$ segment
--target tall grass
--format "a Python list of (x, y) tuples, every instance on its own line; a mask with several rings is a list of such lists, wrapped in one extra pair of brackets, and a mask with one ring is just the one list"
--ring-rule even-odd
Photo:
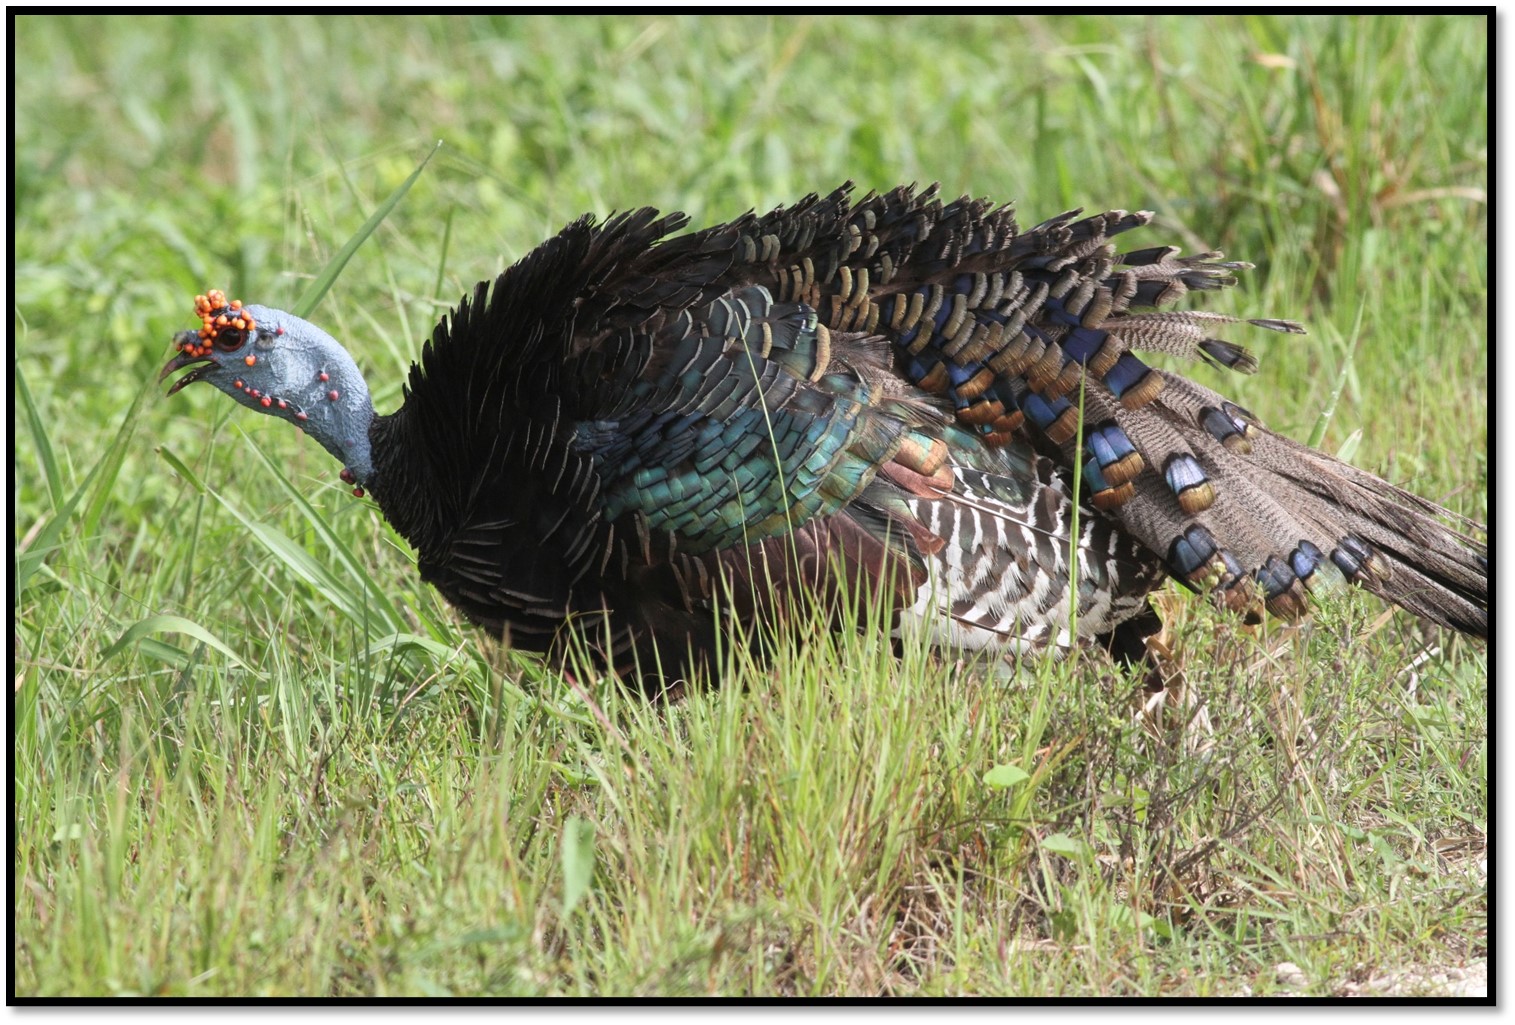
[(1310, 627), (1248, 629), (1178, 596), (1164, 602), (1187, 693), (1203, 699), (1213, 732), (1175, 732), (1138, 714), (1142, 687), (1097, 658), (1032, 662), (1012, 676), (851, 633), (785, 635), (772, 662), (736, 661), (720, 690), (650, 706), (583, 675), (578, 685), (466, 628), (416, 576), (411, 553), (370, 504), (352, 499), (325, 453), (281, 424), (194, 389), (162, 402), (150, 382), (206, 286), (287, 309), (440, 139), (443, 147), (311, 314), (355, 352), (382, 411), (398, 405), (405, 371), (446, 306), (578, 214), (651, 204), (709, 222), (855, 179), (863, 189), (915, 180), (1016, 201), (1029, 223), (1074, 205), (1158, 210), (1150, 240), (1223, 248), (1260, 266), (1210, 308), (1306, 321), (1308, 338), (1256, 338), (1264, 369), (1251, 379), (1206, 378), (1279, 429), (1306, 438), (1329, 406), (1322, 446), (1480, 520), (1486, 518), (1487, 56), (1484, 22), (1471, 18), (258, 18), (17, 18), (14, 141), (14, 980), (17, 994), (1206, 994), (1280, 991), (1275, 963), (1298, 963), (1312, 993), (1340, 992), (1390, 968), (1484, 956), (1488, 752), (1484, 650), (1350, 595), (1328, 602)]

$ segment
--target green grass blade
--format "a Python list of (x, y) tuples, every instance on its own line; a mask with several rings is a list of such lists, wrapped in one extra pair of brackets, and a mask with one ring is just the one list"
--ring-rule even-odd
[(1356, 348), (1361, 335), (1361, 329), (1365, 303), (1360, 301), (1344, 361), (1338, 374), (1328, 403), (1318, 417), (1312, 430), (1308, 444), (1312, 448), (1320, 448), (1330, 421), (1333, 416), (1341, 395), (1351, 375)]
[(188, 483), (198, 492), (202, 494), (209, 494), (209, 489), (200, 479), (196, 473), (165, 447), (159, 446), (157, 450), (158, 455), (166, 462)]
[(139, 412), (147, 395), (156, 393), (156, 383), (149, 379), (139, 390), (125, 416), (115, 439), (97, 466), (98, 478), (93, 485), (90, 500), (82, 519), (82, 532), (85, 537), (93, 537), (98, 534), (100, 522), (129, 449), (129, 443), (140, 421)]
[[(193, 486), (215, 498), (245, 529), (254, 540), (288, 570), (311, 587), (332, 606), (361, 628), (378, 617), (375, 627), (389, 633), (400, 633), (404, 624), (393, 606), (364, 575), (362, 587), (356, 589), (345, 583), (326, 566), (280, 530), (249, 515), (235, 504), (203, 483), (177, 457), (160, 448), (160, 455)], [(302, 507), (310, 521), (340, 548), (328, 526), (286, 483), (286, 489)], [(275, 480), (284, 481), (275, 468), (265, 460)], [(342, 548), (345, 563), (353, 563), (351, 553)], [(365, 588), (369, 600), (366, 604), (363, 597)]]
[[(382, 622), (377, 625), (391, 632), (399, 632), (405, 623), (397, 607), (392, 603), (342, 537), (314, 507), (297, 488), (291, 485), (279, 468), (260, 448), (248, 442), (255, 455), (268, 471), (268, 477), (275, 481), (300, 511), (306, 521), (336, 557), (350, 583), (347, 589), (362, 594), (377, 612)], [(323, 571), (323, 576), (337, 587), (336, 578), (328, 571)], [(362, 602), (349, 596), (348, 605), (361, 607)], [(305, 561), (314, 563), (306, 554)]]
[(442, 145), (439, 141), (403, 183), (375, 210), (354, 235), (332, 258), (313, 279), (294, 304), (292, 311), (297, 317), (307, 317), (314, 310), (358, 248), (366, 241), (401, 200)]
[(575, 816), (569, 818), (564, 825), (561, 838), (560, 859), (563, 886), (562, 901), (564, 918), (572, 913), (588, 892), (593, 877), (595, 860), (594, 844), (595, 828), (593, 823)]
[(126, 414), (114, 440), (80, 485), (22, 551), (19, 544), (16, 551), (16, 601), (25, 592), (29, 581), (51, 552), (61, 546), (60, 540), (82, 498), (87, 494), (91, 495), (85, 522), (84, 536), (91, 536), (98, 525), (105, 501), (120, 470), (127, 446), (136, 426), (138, 409), (151, 384), (140, 390)]
[[(256, 672), (232, 647), (199, 624), (180, 616), (161, 614), (148, 617), (132, 625), (112, 644), (101, 653), (101, 660), (108, 660), (148, 636), (164, 633), (184, 633), (225, 655), (235, 664), (252, 672)], [(150, 650), (160, 658), (167, 652), (176, 653), (188, 661), (188, 654), (161, 643)]]
[(45, 427), (35, 405), (21, 365), (17, 363), (14, 367), (16, 387), (41, 464), (52, 506), (55, 511), (61, 507), (64, 501), (63, 487), (53, 450)]

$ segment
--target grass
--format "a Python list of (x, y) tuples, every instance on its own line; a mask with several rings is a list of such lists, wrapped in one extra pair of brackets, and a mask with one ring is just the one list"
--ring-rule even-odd
[(665, 710), (600, 684), (582, 688), (467, 629), (415, 575), (411, 554), (367, 502), (353, 501), (318, 446), (205, 390), (161, 401), (152, 381), (197, 292), (209, 286), (285, 308), (435, 145), (445, 144), (312, 315), (351, 346), (386, 411), (438, 313), (577, 214), (652, 204), (711, 221), (856, 179), (866, 189), (912, 179), (1016, 201), (1029, 222), (1074, 205), (1158, 210), (1150, 240), (1223, 248), (1260, 266), (1211, 308), (1304, 320), (1308, 338), (1254, 338), (1264, 369), (1240, 381), (1194, 371), (1288, 434), (1308, 438), (1328, 407), (1322, 446), (1480, 520), (1487, 518), (1486, 24), (1475, 18), (515, 19), (17, 18), (14, 142), (14, 995), (1098, 994), (1193, 995), (1285, 992), (1273, 966), (1294, 961), (1319, 995), (1407, 966), (1461, 964), (1485, 957), (1488, 747), (1485, 650), (1351, 595), (1327, 603), (1310, 627), (1247, 629), (1175, 594), (1168, 614), (1190, 692), (1202, 695), (1215, 729), (1207, 751), (1134, 715), (1138, 686), (1096, 658), (1034, 663), (1012, 678), (860, 636), (785, 638), (772, 665), (733, 665), (724, 687)]

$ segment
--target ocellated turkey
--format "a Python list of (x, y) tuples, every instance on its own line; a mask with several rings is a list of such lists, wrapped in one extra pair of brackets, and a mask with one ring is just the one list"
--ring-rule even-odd
[[(1150, 221), (1150, 213), (1064, 214), (1022, 231), (1008, 207), (905, 187), (853, 201), (847, 185), (831, 194), (683, 235), (686, 217), (643, 209), (599, 221), (583, 216), (463, 300), (426, 343), (396, 412), (377, 415), (352, 357), (322, 329), (287, 313), (209, 293), (196, 299), (200, 328), (181, 333), (164, 374), (191, 367), (169, 390), (206, 380), (251, 408), (295, 422), (344, 464), (343, 478), (368, 493), (417, 554), (420, 572), (467, 618), (517, 647), (562, 657), (573, 627), (601, 663), (654, 693), (707, 669), (727, 636), (758, 637), (809, 602), (886, 599), (895, 614), (876, 628), (918, 634), (945, 646), (1008, 652), (1097, 641), (1133, 658), (1158, 625), (1147, 596), (1170, 576), (1246, 617), (1303, 615), (1309, 592), (1344, 578), (1431, 621), (1482, 637), (1487, 634), (1487, 558), (1480, 527), (1375, 476), (1271, 432), (1249, 411), (1174, 371), (1151, 366), (1136, 352), (1149, 351), (1250, 373), (1258, 365), (1249, 350), (1214, 333), (1242, 322), (1221, 313), (1172, 309), (1188, 292), (1223, 288), (1247, 265), (1165, 246), (1118, 252), (1113, 239)], [(1245, 326), (1298, 334), (1290, 320), (1248, 320)]]

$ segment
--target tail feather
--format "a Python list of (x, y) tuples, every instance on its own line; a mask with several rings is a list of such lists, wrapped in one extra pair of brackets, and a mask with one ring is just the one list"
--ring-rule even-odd
[[(1313, 517), (1323, 527), (1320, 536), (1335, 544), (1323, 549), (1348, 579), (1426, 619), (1484, 638), (1488, 631), (1487, 546), (1467, 532), (1480, 529), (1475, 523), (1362, 470), (1264, 429), (1254, 443), (1255, 467), (1263, 471), (1259, 484)], [(1366, 558), (1354, 550), (1352, 539), (1368, 542)], [(1459, 526), (1448, 526), (1444, 518), (1455, 518)]]
[[(908, 187), (848, 204), (846, 190), (807, 203), (797, 219), (781, 210), (753, 222), (754, 274), (783, 300), (809, 303), (832, 329), (877, 333), (892, 342), (905, 377), (955, 410), (960, 423), (993, 447), (1026, 438), (1068, 477), (1080, 466), (1087, 500), (1097, 513), (1166, 563), (1170, 574), (1251, 616), (1265, 607), (1287, 617), (1306, 611), (1305, 594), (1343, 577), (1421, 616), (1478, 636), (1487, 636), (1487, 555), (1479, 527), (1372, 475), (1268, 431), (1249, 411), (1175, 372), (1150, 366), (1135, 354), (1144, 350), (1250, 373), (1258, 360), (1245, 346), (1214, 336), (1217, 328), (1240, 323), (1275, 332), (1303, 333), (1292, 320), (1237, 318), (1216, 312), (1165, 310), (1190, 292), (1228, 288), (1249, 265), (1212, 251), (1186, 257), (1169, 245), (1118, 253), (1112, 239), (1151, 221), (1151, 213), (1115, 211), (1084, 217), (1072, 210), (1022, 232), (1009, 209), (966, 198), (943, 204), (934, 187), (918, 195)], [(832, 236), (814, 227), (834, 222), (845, 228)]]

